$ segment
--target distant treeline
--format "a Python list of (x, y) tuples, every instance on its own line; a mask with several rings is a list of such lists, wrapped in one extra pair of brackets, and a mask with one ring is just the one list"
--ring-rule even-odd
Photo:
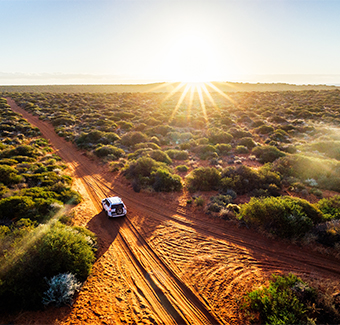
[[(174, 91), (178, 87), (179, 83), (163, 83), (141, 84), (119, 85), (24, 85), (0, 86), (0, 93), (12, 92), (43, 93), (47, 92), (52, 93), (116, 93), (155, 92), (159, 93), (162, 92), (168, 93)], [(255, 84), (251, 83), (223, 82), (213, 82), (214, 85), (220, 90), (224, 92), (239, 92), (262, 91), (291, 91), (314, 90), (325, 90), (340, 89), (340, 87), (323, 85), (297, 85), (282, 83), (259, 83)], [(213, 88), (208, 87), (210, 92), (214, 92)], [(177, 90), (182, 92), (183, 88)]]

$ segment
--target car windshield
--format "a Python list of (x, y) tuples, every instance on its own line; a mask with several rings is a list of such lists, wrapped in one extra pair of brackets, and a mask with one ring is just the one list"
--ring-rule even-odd
[(111, 207), (116, 208), (123, 208), (123, 205), (121, 204), (117, 204), (119, 205), (114, 205)]

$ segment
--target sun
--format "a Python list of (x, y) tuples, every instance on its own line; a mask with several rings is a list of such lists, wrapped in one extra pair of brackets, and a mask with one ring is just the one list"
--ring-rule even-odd
[(162, 75), (162, 79), (173, 82), (180, 82), (196, 84), (213, 81), (218, 69), (214, 52), (212, 46), (206, 38), (204, 38), (198, 31), (193, 30), (183, 33), (174, 41), (171, 43), (164, 56), (163, 62), (160, 73)]
[(176, 36), (168, 40), (168, 47), (164, 50), (158, 71), (160, 80), (165, 81), (165, 83), (154, 87), (151, 91), (162, 88), (167, 89), (171, 89), (165, 96), (162, 102), (177, 94), (178, 100), (173, 110), (170, 120), (171, 121), (175, 118), (182, 105), (187, 106), (188, 121), (192, 109), (199, 109), (206, 123), (208, 123), (209, 110), (213, 109), (219, 112), (219, 108), (214, 99), (217, 95), (224, 98), (230, 102), (234, 101), (230, 97), (219, 89), (215, 82), (221, 80), (220, 76), (222, 67), (217, 54), (217, 48), (214, 44), (212, 35), (201, 29), (200, 28), (188, 28), (184, 29), (180, 29)]

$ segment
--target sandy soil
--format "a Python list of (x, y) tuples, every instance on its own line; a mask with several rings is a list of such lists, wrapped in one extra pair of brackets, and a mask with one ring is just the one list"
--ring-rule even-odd
[[(29, 114), (17, 106), (14, 101), (7, 99), (13, 110), (21, 114), (31, 123), (40, 129), (44, 137), (48, 138), (58, 154), (69, 166), (74, 178), (74, 188), (80, 192), (85, 200), (74, 209), (74, 220), (75, 224), (87, 227), (98, 235), (99, 249), (92, 273), (84, 284), (72, 307), (50, 308), (44, 311), (22, 313), (5, 318), (14, 324), (215, 324), (242, 324), (247, 323), (240, 311), (242, 296), (247, 292), (261, 285), (274, 273), (284, 273), (293, 272), (307, 280), (312, 280), (327, 283), (329, 288), (339, 289), (340, 261), (335, 259), (293, 244), (272, 240), (244, 227), (239, 227), (230, 222), (207, 216), (197, 208), (187, 205), (188, 193), (135, 193), (125, 179), (109, 172), (97, 162), (89, 159), (72, 145), (56, 135), (51, 125)], [(108, 219), (101, 210), (100, 200), (107, 195), (120, 195), (128, 207), (128, 214), (127, 218)]]

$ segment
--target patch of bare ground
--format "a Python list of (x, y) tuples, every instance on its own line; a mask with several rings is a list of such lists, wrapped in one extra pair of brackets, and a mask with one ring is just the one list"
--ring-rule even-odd
[[(240, 309), (241, 301), (245, 293), (265, 283), (272, 273), (283, 273), (293, 272), (306, 280), (313, 279), (326, 284), (328, 288), (339, 288), (340, 261), (292, 244), (272, 240), (253, 231), (205, 214), (197, 207), (186, 204), (190, 194), (184, 191), (180, 193), (153, 193), (147, 192), (135, 193), (125, 179), (116, 174), (110, 173), (102, 166), (86, 157), (71, 144), (56, 135), (52, 126), (27, 113), (9, 99), (8, 102), (13, 110), (21, 114), (31, 123), (39, 128), (44, 136), (50, 140), (57, 154), (65, 160), (73, 174), (74, 180), (74, 188), (82, 194), (84, 201), (74, 209), (74, 224), (85, 226), (98, 235), (99, 247), (96, 262), (91, 273), (71, 307), (49, 308), (43, 311), (21, 313), (14, 315), (1, 316), (0, 321), (15, 324), (194, 324), (247, 324)], [(126, 218), (109, 219), (101, 212), (100, 199), (109, 195), (120, 195), (128, 207), (128, 214)]]

